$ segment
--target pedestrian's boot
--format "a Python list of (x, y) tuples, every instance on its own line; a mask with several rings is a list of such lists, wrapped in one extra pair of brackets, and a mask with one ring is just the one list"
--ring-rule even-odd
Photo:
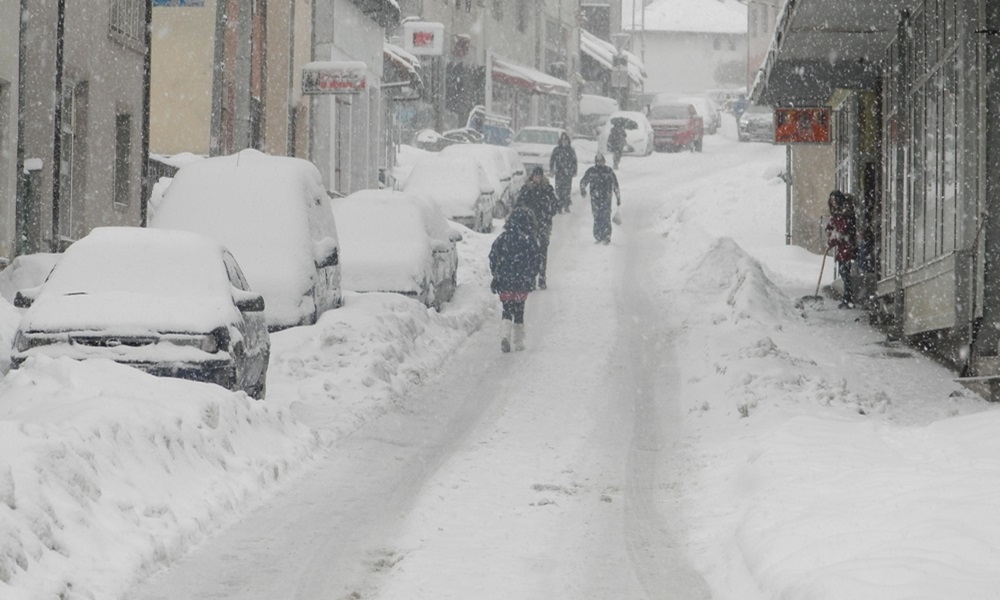
[(515, 351), (522, 351), (525, 349), (524, 340), (524, 323), (515, 323), (512, 327), (512, 331), (513, 347)]
[(538, 288), (541, 290), (546, 290), (547, 288), (546, 279), (544, 275), (540, 275), (537, 282), (538, 284)]
[(511, 351), (511, 338), (513, 322), (507, 319), (503, 319), (501, 322), (500, 332), (501, 330), (501, 350), (503, 353), (507, 353)]

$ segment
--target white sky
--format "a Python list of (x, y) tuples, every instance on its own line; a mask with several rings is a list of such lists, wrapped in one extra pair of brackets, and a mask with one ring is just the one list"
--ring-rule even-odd
[[(952, 381), (953, 374), (866, 326), (863, 312), (838, 310), (830, 299), (817, 309), (796, 310), (795, 299), (814, 292), (820, 258), (784, 242), (784, 148), (738, 142), (729, 116), (701, 153), (658, 154), (622, 160), (623, 216), (610, 247), (593, 245), (588, 209), (576, 196), (571, 215), (557, 215), (549, 261), (549, 289), (528, 298), (528, 351), (501, 356), (497, 341), (498, 301), (489, 293), (486, 255), (493, 236), (464, 231), (457, 297), (439, 314), (401, 296), (346, 294), (344, 307), (325, 314), (316, 325), (274, 333), (267, 399), (259, 403), (212, 386), (152, 377), (112, 363), (38, 359), (0, 378), (0, 599), (281, 598), (459, 599), (653, 597), (836, 600), (992, 599), (1000, 596), (1000, 435), (1000, 411)], [(0, 301), (0, 341), (10, 342), (19, 314)], [(577, 141), (578, 156), (589, 161), (594, 145)], [(153, 571), (162, 573), (133, 590), (130, 586)], [(3, 272), (0, 292), (18, 287)]]

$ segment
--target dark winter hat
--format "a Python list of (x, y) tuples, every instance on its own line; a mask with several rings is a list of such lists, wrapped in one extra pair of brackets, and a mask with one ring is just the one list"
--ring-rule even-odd
[(603, 154), (599, 152), (598, 152), (595, 157), (595, 164), (601, 165), (600, 164), (605, 164), (605, 158)]
[(544, 169), (540, 166), (535, 166), (532, 170), (530, 176), (531, 177), (538, 175), (544, 176)]

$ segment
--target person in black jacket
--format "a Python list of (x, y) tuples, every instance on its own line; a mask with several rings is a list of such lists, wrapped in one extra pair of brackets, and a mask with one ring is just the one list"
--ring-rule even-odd
[(578, 165), (576, 154), (571, 144), (571, 139), (567, 133), (562, 133), (558, 145), (554, 148), (549, 160), (549, 169), (553, 173), (555, 181), (555, 191), (558, 202), (558, 212), (569, 212), (571, 203), (572, 178), (577, 175)]
[(519, 351), (524, 349), (524, 310), (528, 295), (534, 289), (541, 259), (541, 253), (534, 230), (533, 215), (526, 207), (516, 207), (508, 217), (504, 230), (495, 240), (489, 254), (489, 262), (492, 275), (491, 291), (498, 294), (502, 305), (501, 336), (501, 352), (510, 352), (512, 347)]
[(613, 168), (617, 170), (623, 153), (627, 144), (627, 134), (622, 120), (615, 119), (609, 132), (607, 143), (607, 147), (613, 156)]
[(612, 232), (611, 215), (611, 198), (613, 193), (616, 198), (618, 207), (621, 205), (621, 196), (618, 181), (614, 171), (606, 165), (604, 156), (600, 153), (595, 156), (595, 164), (586, 171), (580, 182), (581, 195), (585, 198), (587, 194), (587, 188), (589, 184), (591, 195), (591, 204), (594, 221), (593, 233), (597, 243), (609, 244)]
[(525, 207), (534, 214), (536, 238), (540, 248), (541, 260), (538, 278), (538, 289), (546, 289), (547, 285), (546, 279), (547, 253), (551, 234), (553, 217), (558, 211), (558, 201), (552, 187), (544, 173), (542, 167), (538, 166), (533, 169), (529, 179), (522, 188), (514, 204), (515, 207)]

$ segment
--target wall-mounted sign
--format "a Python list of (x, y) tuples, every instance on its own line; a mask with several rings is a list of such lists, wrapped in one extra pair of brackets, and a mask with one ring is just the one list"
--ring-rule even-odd
[(444, 51), (444, 27), (443, 23), (411, 21), (403, 24), (403, 49), (415, 55), (442, 55)]
[(831, 109), (827, 107), (797, 107), (793, 108), (774, 108), (775, 132), (775, 143), (782, 144), (817, 143), (817, 144), (830, 143), (832, 139), (831, 130)]
[(303, 68), (302, 81), (302, 94), (307, 95), (356, 94), (365, 91), (367, 84), (367, 68), (364, 62), (358, 61), (339, 61), (337, 62), (314, 62), (306, 64)]

